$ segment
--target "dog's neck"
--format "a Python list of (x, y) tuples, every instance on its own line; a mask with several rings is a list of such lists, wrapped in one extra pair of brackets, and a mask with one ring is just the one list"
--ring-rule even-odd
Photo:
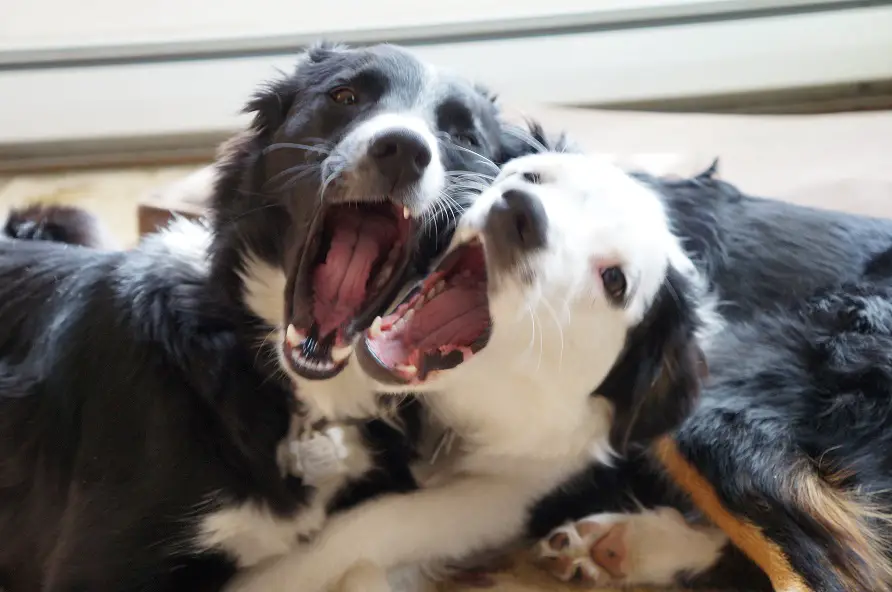
[(351, 359), (343, 370), (335, 377), (325, 380), (309, 380), (301, 378), (296, 379), (298, 396), (311, 408), (311, 413), (335, 422), (368, 419), (379, 417), (383, 411), (379, 403), (379, 396), (374, 388), (373, 383), (361, 369), (357, 360)]
[[(487, 347), (460, 367), (441, 376), (424, 401), (442, 422), (460, 435), (465, 448), (475, 452), (466, 459), (466, 464), (474, 464), (478, 457), (483, 464), (491, 464), (493, 456), (504, 462), (517, 461), (520, 466), (530, 463), (553, 465), (565, 462), (575, 465), (595, 458), (608, 462), (610, 455), (608, 440), (612, 412), (610, 402), (591, 395), (613, 363), (615, 352), (606, 352), (593, 345), (595, 337), (580, 330), (586, 324), (582, 318), (575, 325), (540, 322), (528, 318), (496, 328)], [(605, 343), (621, 341), (622, 337), (606, 334), (625, 331), (622, 327), (602, 327), (601, 333)]]
[[(460, 470), (487, 472), (498, 466), (499, 472), (538, 473), (552, 471), (567, 475), (593, 460), (609, 462), (611, 453), (608, 441), (612, 412), (610, 402), (590, 394), (613, 364), (615, 353), (598, 348), (598, 338), (582, 331), (587, 323), (580, 317), (573, 331), (568, 325), (537, 323), (534, 329), (540, 333), (531, 343), (533, 320), (522, 320), (495, 331), (487, 347), (476, 356), (455, 369), (445, 372), (423, 388), (423, 403), (433, 416), (430, 421), (456, 434), (460, 451), (457, 462)], [(342, 373), (327, 381), (300, 381), (298, 390), (301, 397), (317, 412), (334, 421), (379, 417), (384, 413), (378, 405), (379, 396), (394, 391), (393, 387), (373, 383), (354, 359)], [(621, 343), (622, 327), (600, 327), (600, 336), (604, 343)]]

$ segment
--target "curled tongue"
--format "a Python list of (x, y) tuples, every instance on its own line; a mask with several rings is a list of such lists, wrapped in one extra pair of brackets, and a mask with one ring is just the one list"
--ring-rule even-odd
[(324, 262), (315, 268), (312, 279), (314, 291), (313, 316), (319, 326), (319, 335), (324, 336), (339, 328), (353, 317), (365, 301), (370, 276), (376, 263), (383, 257), (396, 253), (395, 245), (398, 232), (393, 220), (386, 217), (356, 210), (345, 210), (332, 217), (326, 230), (331, 235), (331, 243)]

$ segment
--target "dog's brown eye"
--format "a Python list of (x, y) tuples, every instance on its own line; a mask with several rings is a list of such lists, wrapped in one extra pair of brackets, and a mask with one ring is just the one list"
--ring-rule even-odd
[(626, 293), (627, 285), (626, 277), (619, 267), (614, 266), (605, 268), (601, 272), (601, 278), (605, 292), (610, 300), (614, 302), (621, 302)]
[(532, 184), (537, 184), (541, 183), (541, 177), (538, 173), (530, 172), (524, 172), (523, 175), (524, 180)]
[(329, 93), (330, 98), (335, 102), (339, 104), (348, 106), (356, 104), (357, 100), (357, 96), (354, 90), (348, 87), (338, 87)]

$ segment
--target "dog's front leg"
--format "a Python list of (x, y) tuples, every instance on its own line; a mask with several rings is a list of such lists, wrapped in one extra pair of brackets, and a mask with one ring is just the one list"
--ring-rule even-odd
[(241, 574), (227, 587), (228, 592), (322, 592), (335, 584), (353, 567), (364, 563), (387, 569), (401, 565), (422, 563), (435, 560), (457, 560), (475, 551), (500, 546), (522, 533), (531, 499), (529, 491), (520, 482), (486, 477), (465, 477), (436, 488), (384, 496), (361, 505), (331, 519), (315, 543)]

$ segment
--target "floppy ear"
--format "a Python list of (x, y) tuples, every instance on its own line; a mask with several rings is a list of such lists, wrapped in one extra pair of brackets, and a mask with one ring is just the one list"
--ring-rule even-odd
[(615, 412), (611, 432), (611, 444), (619, 453), (627, 453), (631, 447), (646, 446), (654, 439), (676, 429), (692, 410), (699, 394), (701, 381), (706, 375), (705, 357), (696, 341), (695, 332), (700, 323), (693, 301), (689, 282), (676, 269), (670, 268), (667, 278), (642, 322), (629, 333), (625, 350), (619, 360), (594, 394), (604, 396), (613, 403)]
[(293, 71), (289, 74), (283, 72), (279, 78), (264, 85), (259, 88), (245, 107), (244, 112), (253, 114), (254, 118), (250, 126), (262, 134), (275, 130), (283, 124), (300, 88), (304, 82), (304, 77), (301, 72), (302, 67), (310, 63), (317, 64), (326, 60), (338, 52), (346, 50), (346, 46), (336, 43), (321, 41), (308, 46), (304, 51), (298, 54)]

